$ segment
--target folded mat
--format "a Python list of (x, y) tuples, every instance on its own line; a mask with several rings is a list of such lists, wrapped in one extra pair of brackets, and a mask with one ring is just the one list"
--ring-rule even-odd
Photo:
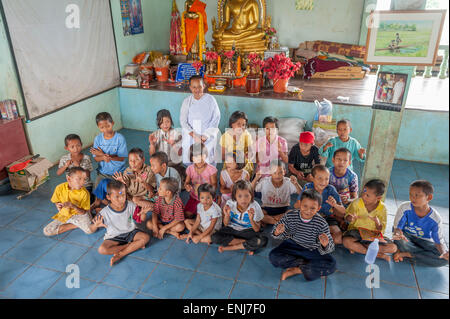
[(307, 63), (304, 65), (303, 70), (303, 78), (306, 79), (310, 79), (314, 73), (319, 72), (324, 72), (335, 69), (345, 66), (353, 66), (353, 64), (349, 62), (341, 61), (330, 61), (321, 59), (318, 57), (314, 57), (316, 58), (309, 59)]

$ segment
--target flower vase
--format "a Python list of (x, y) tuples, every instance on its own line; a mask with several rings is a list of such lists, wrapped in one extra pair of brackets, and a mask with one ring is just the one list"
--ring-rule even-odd
[(287, 90), (289, 79), (274, 79), (273, 82), (274, 82), (273, 89), (275, 93), (286, 93), (287, 91)]

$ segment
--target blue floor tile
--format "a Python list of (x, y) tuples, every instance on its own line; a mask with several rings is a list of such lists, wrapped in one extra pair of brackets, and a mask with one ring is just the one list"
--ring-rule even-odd
[(25, 271), (29, 266), (28, 264), (22, 263), (17, 261), (11, 260), (4, 258), (0, 258), (0, 291), (5, 289), (10, 283)]
[(235, 251), (231, 251), (222, 253), (219, 253), (216, 245), (211, 245), (208, 249), (206, 254), (202, 262), (197, 269), (198, 271), (221, 276), (232, 279), (235, 279), (240, 268), (244, 257), (244, 253)]
[(326, 278), (326, 288), (325, 299), (371, 299), (371, 289), (366, 287), (365, 281), (365, 277), (350, 276), (350, 275), (344, 273), (336, 272)]
[(302, 274), (290, 277), (283, 281), (281, 281), (280, 288), (280, 292), (287, 293), (292, 293), (303, 296), (309, 298), (319, 299), (323, 299), (324, 295), (325, 283), (325, 279), (321, 278), (313, 281), (306, 281)]
[(448, 294), (449, 292), (449, 267), (441, 267), (437, 268), (421, 266), (415, 265), (414, 267), (418, 283), (420, 289), (425, 289), (431, 291), (443, 293)]
[(65, 275), (59, 279), (57, 283), (42, 297), (45, 299), (84, 299), (88, 297), (88, 296), (93, 290), (96, 287), (97, 283), (95, 282), (83, 279), (80, 278), (79, 283), (79, 288), (74, 287), (69, 289), (73, 283), (71, 278), (69, 278), (69, 288), (67, 285), (66, 281), (68, 277)]
[(449, 299), (449, 295), (447, 294), (439, 293), (428, 291), (421, 289), (421, 293), (422, 299)]
[(282, 269), (274, 267), (270, 262), (268, 258), (258, 256), (247, 256), (241, 269), (239, 273), (238, 280), (244, 282), (256, 284), (271, 288), (277, 289), (279, 285), (281, 279)]
[(55, 246), (59, 242), (55, 240), (50, 238), (31, 235), (22, 242), (8, 252), (5, 256), (6, 257), (30, 263), (33, 263), (37, 260), (49, 250)]
[(19, 242), (23, 240), (25, 237), (30, 236), (28, 235), (30, 234), (19, 231), (14, 230), (7, 228), (0, 228), (0, 256), (13, 247)]
[(56, 281), (60, 277), (62, 276), (62, 273), (48, 270), (32, 266), (23, 274), (18, 278), (4, 291), (4, 295), (9, 298), (15, 298), (26, 299), (33, 298), (33, 299), (41, 297)]
[(36, 232), (42, 233), (43, 229), (47, 224), (51, 222), (51, 216), (42, 212), (38, 210), (32, 210), (34, 211), (29, 211), (19, 217), (7, 226), (10, 228), (33, 233)]
[(183, 296), (183, 299), (227, 299), (233, 286), (234, 281), (216, 277), (206, 274), (196, 273), (193, 278)]
[(241, 282), (237, 281), (234, 287), (230, 296), (230, 299), (275, 299), (277, 290), (273, 289), (265, 288), (246, 283)]
[(111, 269), (110, 262), (111, 256), (107, 255), (102, 255), (98, 253), (96, 249), (91, 249), (76, 263), (80, 269), (80, 277), (96, 281), (98, 282), (102, 280), (105, 276)]
[(35, 263), (38, 265), (47, 268), (63, 272), (65, 272), (68, 265), (73, 264), (88, 250), (88, 248), (69, 244), (62, 242), (57, 242), (59, 243)]
[(0, 227), (2, 226), (6, 226), (22, 215), (26, 213), (27, 211), (25, 208), (12, 205), (7, 205), (1, 208), (0, 211)]
[(88, 247), (92, 247), (97, 241), (102, 240), (102, 239), (104, 235), (105, 231), (103, 228), (94, 233), (90, 234), (85, 234), (82, 230), (77, 228), (78, 229), (71, 230), (69, 234), (63, 239), (63, 241), (69, 243)]
[(165, 238), (161, 240), (152, 237), (147, 245), (145, 249), (137, 251), (133, 253), (133, 257), (140, 258), (150, 261), (159, 262), (162, 258), (167, 252), (170, 246), (174, 243), (175, 239), (173, 238)]
[(395, 283), (404, 285), (416, 288), (416, 282), (411, 264), (407, 261), (399, 263), (392, 261), (388, 263), (384, 261), (380, 260), (379, 263), (377, 260), (376, 264), (380, 271), (380, 280), (385, 281), (391, 283)]
[(155, 263), (145, 261), (127, 256), (113, 266), (110, 272), (103, 280), (104, 283), (122, 288), (135, 291), (137, 292), (140, 288), (142, 284), (156, 267)]
[(366, 264), (364, 260), (364, 255), (355, 253), (356, 254), (351, 254), (346, 248), (341, 245), (336, 248), (332, 255), (336, 260), (336, 266), (338, 271), (350, 274), (354, 274), (360, 276), (367, 276), (366, 269)]
[(95, 289), (88, 297), (88, 299), (132, 299), (136, 293), (131, 291), (126, 290), (102, 284), (99, 284)]
[(373, 293), (374, 299), (419, 299), (418, 289), (411, 288), (403, 286), (390, 284), (381, 282), (379, 288), (373, 288)]
[(184, 241), (180, 240), (176, 240), (162, 260), (162, 262), (171, 265), (177, 266), (188, 269), (195, 270), (198, 266), (202, 258), (205, 253), (208, 246), (205, 244), (194, 244), (192, 243), (188, 244)]
[(155, 297), (144, 294), (136, 294), (134, 298), (135, 299), (145, 299), (149, 300), (153, 299), (157, 299), (159, 298), (155, 298)]
[(179, 299), (182, 295), (185, 290), (188, 283), (191, 279), (194, 272), (187, 270), (165, 265), (159, 264), (150, 276), (144, 285), (141, 290), (142, 293), (146, 293), (159, 298), (170, 299)]

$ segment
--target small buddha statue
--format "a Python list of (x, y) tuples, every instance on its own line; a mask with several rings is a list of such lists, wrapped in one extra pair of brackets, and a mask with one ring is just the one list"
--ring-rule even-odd
[[(227, 0), (223, 9), (223, 21), (217, 28), (215, 19), (212, 23), (213, 27), (213, 44), (216, 50), (230, 50), (233, 44), (243, 52), (262, 52), (266, 50), (267, 46), (267, 41), (265, 37), (265, 32), (261, 26), (265, 25), (266, 21), (260, 21), (260, 9), (258, 1), (263, 0)], [(219, 0), (219, 6), (222, 1)]]

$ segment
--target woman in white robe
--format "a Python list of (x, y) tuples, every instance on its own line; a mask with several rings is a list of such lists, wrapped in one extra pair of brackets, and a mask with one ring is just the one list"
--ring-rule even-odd
[(182, 132), (183, 164), (187, 165), (191, 164), (189, 150), (190, 146), (196, 142), (200, 142), (204, 143), (208, 150), (208, 155), (207, 162), (212, 165), (216, 166), (215, 153), (217, 138), (220, 132), (218, 128), (220, 120), (220, 111), (217, 103), (215, 99), (212, 95), (203, 92), (205, 87), (203, 80), (200, 76), (193, 76), (190, 80), (190, 89), (192, 94), (183, 101), (180, 112), (180, 121)]

